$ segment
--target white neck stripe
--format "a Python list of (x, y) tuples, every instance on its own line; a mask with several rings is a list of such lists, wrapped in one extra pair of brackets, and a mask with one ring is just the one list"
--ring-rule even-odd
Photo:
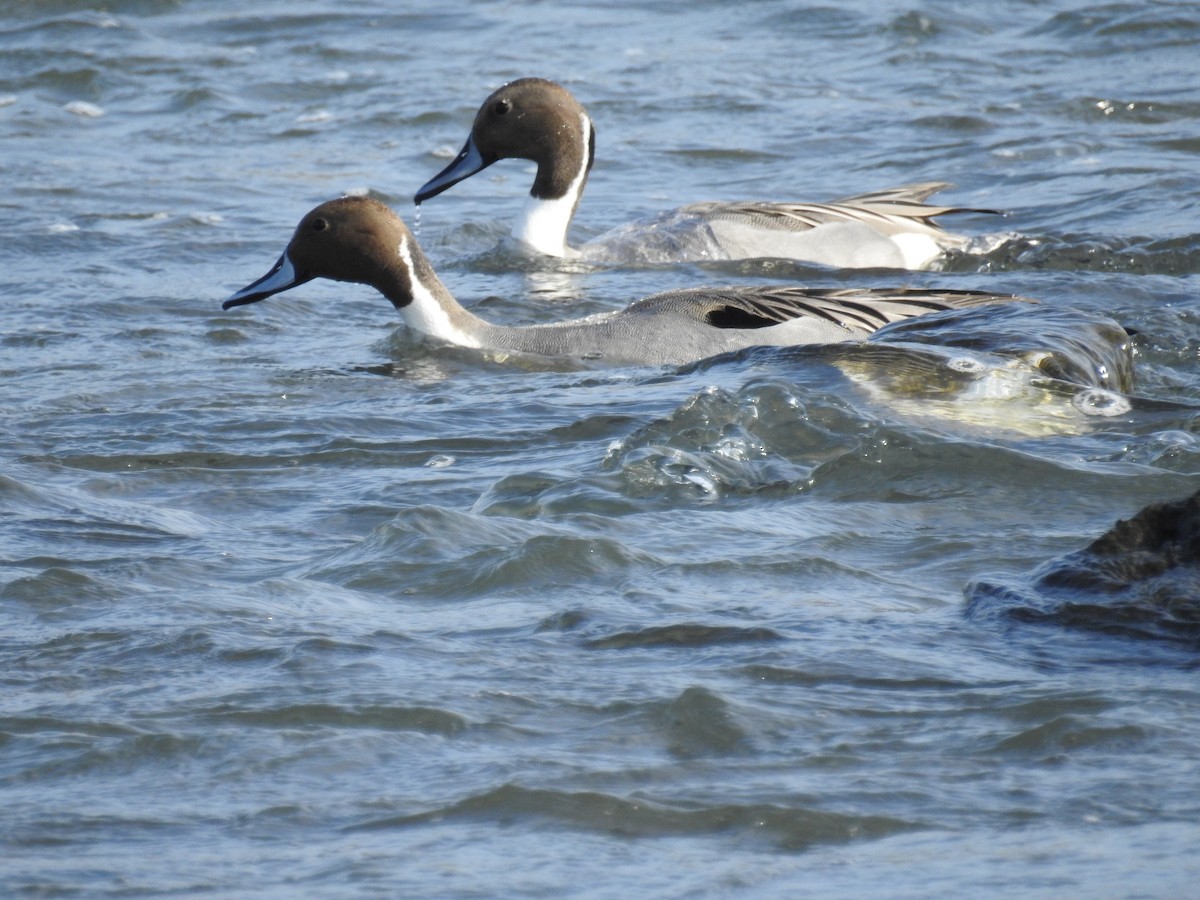
[(587, 173), (591, 149), (588, 145), (591, 132), (591, 124), (587, 115), (581, 113), (580, 118), (584, 146), (579, 168), (572, 179), (566, 194), (560, 198), (538, 199), (531, 194), (526, 200), (520, 216), (514, 226), (512, 236), (541, 254), (557, 257), (574, 256), (574, 252), (566, 244), (567, 232), (581, 193)]
[(403, 236), (398, 247), (398, 253), (410, 276), (412, 301), (400, 310), (406, 325), (413, 330), (460, 346), (479, 347), (479, 342), (454, 325), (447, 310), (437, 299), (434, 292), (418, 278), (408, 244), (408, 237)]

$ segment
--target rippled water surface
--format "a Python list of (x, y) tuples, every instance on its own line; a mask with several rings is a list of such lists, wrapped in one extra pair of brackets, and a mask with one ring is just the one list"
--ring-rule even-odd
[[(1055, 595), (1048, 570), (1148, 504), (1184, 498), (1200, 488), (1200, 137), (1200, 9), (1187, 2), (795, 3), (393, 3), (0, 0), (1, 292), (0, 354), (0, 894), (9, 895), (433, 896), (1024, 895), (1186, 896), (1200, 874), (1200, 601), (1188, 590)], [(416, 340), (369, 289), (319, 282), (255, 306), (221, 312), (221, 299), (267, 270), (306, 209), (341, 192), (368, 190), (402, 212), (453, 292), (485, 318), (523, 324), (601, 311), (673, 286), (751, 282), (972, 288), (1017, 293), (1043, 301), (939, 315), (893, 328), (864, 346), (760, 350), (677, 369), (605, 369), (507, 359)], [(946, 203), (1007, 211), (953, 220), (978, 241), (934, 272), (840, 272), (780, 261), (596, 268), (521, 258), (503, 240), (531, 179), (529, 164), (506, 161), (414, 212), (409, 198), (461, 145), (479, 101), (502, 81), (534, 73), (568, 84), (596, 120), (599, 154), (572, 236), (578, 241), (681, 203), (713, 199), (828, 199), (909, 182), (951, 180)]]

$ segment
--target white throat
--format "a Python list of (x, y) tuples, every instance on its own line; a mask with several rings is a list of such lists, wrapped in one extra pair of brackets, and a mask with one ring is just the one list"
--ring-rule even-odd
[(400, 310), (407, 327), (417, 332), (461, 346), (476, 348), (480, 346), (479, 340), (464, 331), (452, 321), (449, 311), (440, 303), (432, 290), (419, 279), (414, 266), (407, 237), (402, 237), (397, 250), (410, 275), (413, 301)]
[(512, 230), (512, 236), (538, 253), (555, 257), (572, 257), (578, 254), (566, 244), (567, 232), (581, 193), (587, 173), (590, 150), (586, 145), (591, 131), (591, 122), (585, 114), (580, 115), (581, 131), (585, 144), (578, 171), (573, 176), (566, 194), (558, 198), (539, 199), (531, 195), (527, 197), (520, 215)]

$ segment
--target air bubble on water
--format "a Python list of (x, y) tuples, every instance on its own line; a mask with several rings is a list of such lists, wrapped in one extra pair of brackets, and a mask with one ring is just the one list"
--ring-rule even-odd
[(947, 366), (950, 370), (966, 373), (974, 373), (984, 371), (987, 367), (977, 360), (970, 357), (956, 357), (948, 361)]
[(1079, 411), (1088, 416), (1112, 417), (1126, 414), (1132, 409), (1132, 405), (1128, 398), (1117, 393), (1097, 388), (1092, 388), (1080, 392), (1072, 398), (1072, 405)]

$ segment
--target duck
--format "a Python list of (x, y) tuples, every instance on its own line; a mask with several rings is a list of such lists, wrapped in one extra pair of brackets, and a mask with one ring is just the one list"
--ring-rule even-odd
[(317, 278), (370, 285), (391, 302), (411, 330), (446, 343), (485, 351), (595, 361), (617, 365), (681, 365), (756, 346), (785, 346), (862, 340), (891, 323), (930, 313), (1026, 299), (1017, 296), (979, 291), (863, 288), (816, 289), (785, 285), (686, 288), (652, 294), (622, 309), (566, 321), (524, 326), (507, 326), (488, 322), (464, 308), (443, 284), (407, 226), (388, 205), (367, 196), (348, 196), (323, 203), (304, 215), (282, 255), (265, 275), (235, 292), (222, 303), (225, 310), (259, 301)]
[(414, 194), (417, 206), (503, 159), (524, 159), (538, 166), (532, 187), (511, 232), (518, 246), (533, 254), (601, 264), (629, 262), (655, 263), (762, 258), (781, 258), (840, 268), (894, 268), (916, 270), (928, 268), (948, 251), (966, 248), (969, 238), (943, 230), (933, 218), (954, 213), (992, 213), (996, 211), (926, 204), (931, 195), (952, 186), (946, 182), (923, 182), (858, 195), (827, 203), (789, 202), (701, 202), (671, 210), (650, 219), (621, 226), (575, 249), (567, 244), (567, 236), (595, 158), (595, 128), (587, 111), (571, 92), (559, 84), (543, 78), (529, 77), (508, 82), (490, 94), (479, 108), (467, 140), (455, 158)]

